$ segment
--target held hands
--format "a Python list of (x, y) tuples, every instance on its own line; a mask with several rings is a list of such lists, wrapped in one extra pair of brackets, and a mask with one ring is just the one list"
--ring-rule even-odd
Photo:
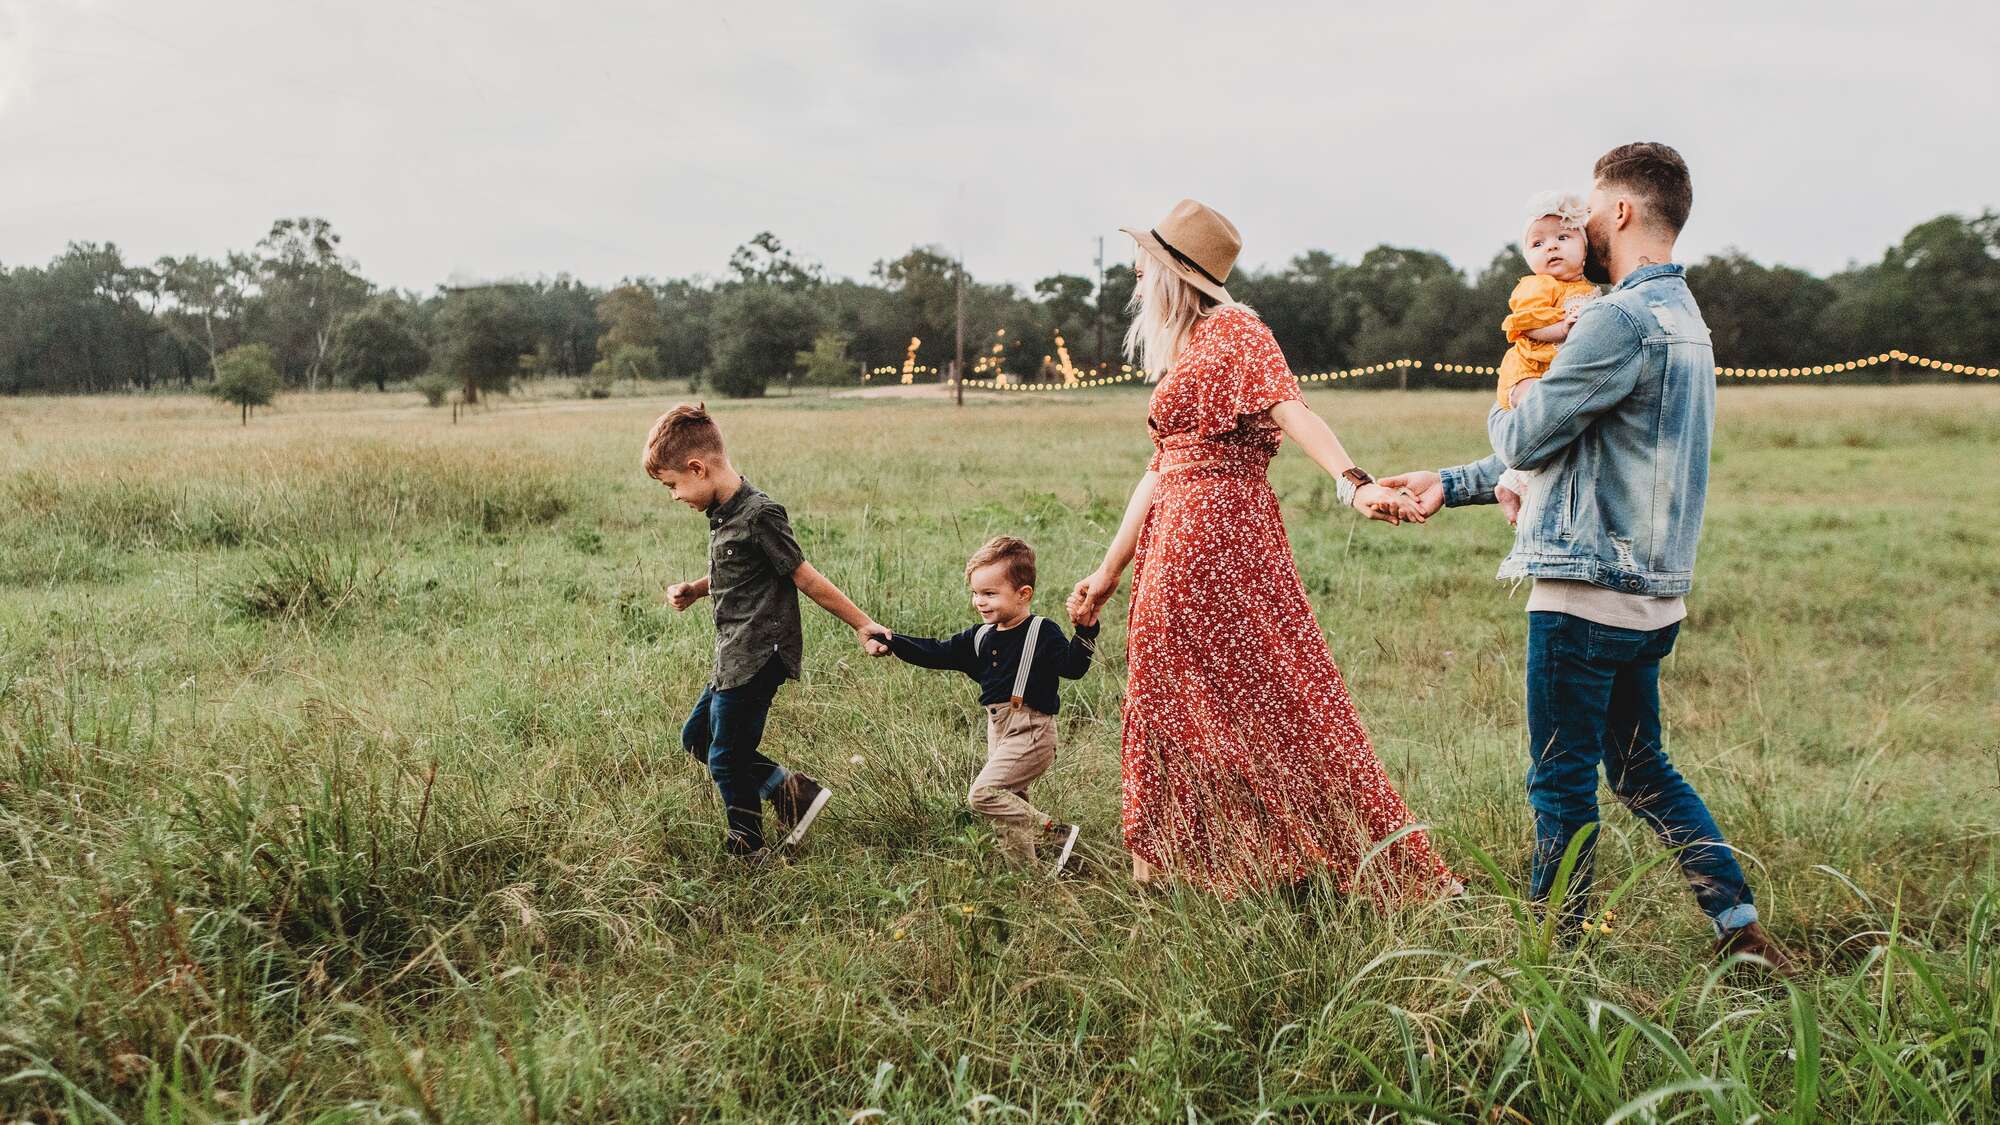
[[(1435, 514), (1444, 507), (1444, 492), (1441, 475), (1434, 471), (1424, 470), (1384, 478), (1376, 483), (1389, 490), (1406, 489), (1413, 495), (1416, 509), (1425, 518)], [(1361, 492), (1357, 490), (1357, 503)]]
[(1351, 506), (1371, 519), (1389, 522), (1394, 526), (1406, 521), (1422, 524), (1428, 514), (1422, 508), (1417, 495), (1407, 488), (1390, 485), (1386, 482), (1376, 482), (1356, 487)]
[(891, 650), (887, 642), (894, 636), (890, 629), (871, 620), (855, 629), (857, 641), (864, 652), (873, 657), (883, 657), (889, 655)]
[(1117, 590), (1120, 577), (1100, 570), (1078, 582), (1066, 603), (1066, 609), (1072, 624), (1083, 625), (1097, 624), (1101, 609)]
[(1502, 512), (1511, 526), (1516, 525), (1521, 508), (1522, 500), (1521, 496), (1504, 486), (1496, 486), (1495, 491), (1496, 500)]

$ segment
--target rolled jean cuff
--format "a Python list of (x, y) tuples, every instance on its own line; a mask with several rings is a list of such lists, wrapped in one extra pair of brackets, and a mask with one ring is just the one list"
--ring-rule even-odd
[(1712, 922), (1719, 938), (1758, 921), (1758, 912), (1754, 903), (1743, 903), (1727, 909), (1712, 917)]
[(767, 780), (760, 789), (759, 796), (768, 802), (790, 776), (790, 771), (780, 766), (773, 769)]

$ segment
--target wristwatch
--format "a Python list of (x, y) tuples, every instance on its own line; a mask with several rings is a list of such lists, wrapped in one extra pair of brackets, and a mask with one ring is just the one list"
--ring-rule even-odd
[(1355, 494), (1360, 486), (1373, 483), (1373, 478), (1364, 470), (1356, 466), (1343, 471), (1336, 483), (1338, 501), (1344, 506), (1352, 506)]

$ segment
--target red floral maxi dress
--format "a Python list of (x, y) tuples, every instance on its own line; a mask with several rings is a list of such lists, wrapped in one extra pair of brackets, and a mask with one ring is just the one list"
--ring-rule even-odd
[(1137, 549), (1128, 630), (1129, 680), (1123, 715), (1123, 835), (1133, 854), (1194, 885), (1229, 894), (1247, 887), (1290, 883), (1324, 867), (1346, 891), (1359, 882), (1378, 899), (1396, 901), (1448, 894), (1458, 883), (1422, 832), (1408, 833), (1357, 871), (1370, 847), (1413, 822), (1411, 813), (1390, 782), (1354, 709), (1300, 580), (1266, 469), (1283, 438), (1268, 411), (1301, 393), (1269, 329), (1247, 310), (1224, 309), (1199, 322), (1182, 354), (1153, 394), (1148, 421), (1157, 450), (1150, 467), (1161, 473)]

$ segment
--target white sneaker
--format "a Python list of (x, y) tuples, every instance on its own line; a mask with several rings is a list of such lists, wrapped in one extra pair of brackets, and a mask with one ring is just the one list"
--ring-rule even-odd
[(795, 771), (790, 774), (772, 799), (774, 811), (780, 821), (788, 825), (790, 830), (777, 847), (781, 849), (793, 847), (802, 840), (809, 828), (830, 801), (831, 791), (809, 776)]
[(1050, 871), (1051, 877), (1058, 877), (1063, 874), (1073, 856), (1075, 847), (1080, 834), (1080, 826), (1073, 824), (1051, 823), (1043, 832), (1044, 841), (1053, 844), (1059, 839), (1061, 841), (1059, 850)]

